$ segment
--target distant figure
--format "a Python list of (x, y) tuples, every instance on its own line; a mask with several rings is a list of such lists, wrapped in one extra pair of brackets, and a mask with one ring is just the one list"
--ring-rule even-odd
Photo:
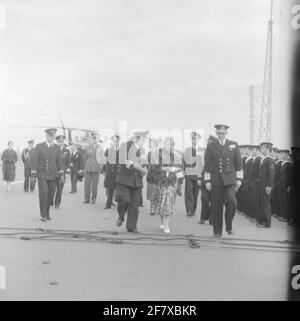
[(97, 197), (97, 193), (99, 181), (100, 172), (105, 162), (104, 157), (104, 151), (102, 147), (99, 142), (97, 133), (92, 133), (92, 143), (87, 146), (85, 153), (85, 166), (84, 170), (85, 174), (84, 179), (84, 204), (88, 204), (90, 203), (95, 204)]
[(34, 142), (35, 141), (32, 140), (28, 141), (28, 147), (23, 150), (22, 155), (22, 159), (24, 166), (24, 192), (28, 192), (29, 190), (29, 185), (30, 187), (30, 192), (34, 192), (35, 188), (36, 181), (31, 179), (31, 173), (32, 161), (34, 154), (35, 149), (34, 148)]
[(59, 176), (60, 182), (64, 183), (65, 179), (64, 174), (64, 166), (61, 152), (59, 146), (56, 144), (54, 144), (54, 138), (57, 131), (55, 128), (45, 129), (46, 136), (46, 140), (44, 143), (38, 144), (36, 146), (32, 164), (32, 179), (38, 179), (39, 196), (39, 200), (41, 220), (44, 222), (48, 220), (51, 220), (50, 215), (50, 211), (51, 201), (53, 200), (53, 196), (55, 192), (55, 187), (57, 176)]
[(3, 179), (6, 183), (6, 188), (7, 192), (9, 192), (11, 187), (11, 182), (15, 181), (16, 171), (16, 164), (18, 160), (17, 152), (13, 150), (14, 143), (10, 140), (8, 143), (8, 149), (4, 150), (2, 154), (1, 159), (3, 162)]
[(163, 144), (163, 148), (158, 149), (155, 156), (157, 165), (153, 165), (155, 174), (153, 175), (155, 183), (158, 187), (153, 195), (153, 199), (155, 210), (155, 214), (159, 215), (161, 220), (160, 227), (165, 233), (170, 234), (170, 220), (171, 216), (175, 215), (175, 208), (177, 195), (179, 191), (178, 188), (184, 176), (184, 172), (182, 162), (182, 153), (174, 149), (174, 139), (167, 137)]
[(104, 154), (106, 159), (105, 169), (105, 173), (104, 186), (106, 188), (107, 194), (107, 199), (105, 209), (110, 209), (112, 205), (115, 206), (115, 203), (113, 203), (113, 197), (116, 186), (116, 179), (118, 171), (119, 155), (119, 149), (120, 137), (119, 135), (115, 135), (111, 137), (112, 142), (112, 146), (106, 150)]
[(83, 151), (79, 150), (78, 145), (74, 143), (71, 143), (71, 160), (70, 164), (71, 170), (71, 193), (75, 194), (76, 192), (77, 194), (77, 182), (82, 180), (84, 176), (84, 166)]
[[(70, 174), (70, 152), (68, 148), (66, 147), (65, 142), (65, 136), (63, 135), (59, 135), (55, 138), (60, 149), (61, 156), (63, 161), (63, 165), (64, 173), (65, 177)], [(60, 179), (59, 175), (58, 174), (56, 181), (55, 193), (54, 202), (55, 208), (59, 210), (60, 206), (62, 198), (62, 194), (65, 182)]]

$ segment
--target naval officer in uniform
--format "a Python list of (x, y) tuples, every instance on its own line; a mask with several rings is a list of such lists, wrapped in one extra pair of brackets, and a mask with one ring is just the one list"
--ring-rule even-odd
[(238, 144), (235, 142), (227, 139), (229, 126), (225, 125), (215, 125), (218, 140), (209, 144), (205, 152), (205, 165), (204, 169), (205, 183), (207, 190), (211, 191), (212, 203), (212, 209), (213, 231), (215, 237), (222, 237), (223, 219), (223, 210), (224, 202), (226, 209), (225, 214), (226, 230), (229, 235), (233, 235), (232, 224), (233, 217), (237, 206), (236, 196), (236, 192), (241, 185), (243, 177), (243, 166)]
[(46, 142), (36, 145), (34, 156), (32, 162), (32, 179), (34, 180), (38, 179), (39, 199), (40, 210), (41, 220), (44, 221), (50, 220), (50, 211), (49, 213), (51, 203), (55, 190), (56, 180), (58, 176), (61, 183), (65, 182), (63, 160), (61, 154), (60, 149), (58, 145), (54, 144), (54, 139), (57, 131), (55, 128), (45, 129), (46, 137)]

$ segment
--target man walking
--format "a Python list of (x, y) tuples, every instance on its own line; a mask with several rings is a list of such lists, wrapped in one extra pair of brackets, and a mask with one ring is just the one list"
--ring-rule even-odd
[(24, 192), (28, 192), (29, 190), (29, 185), (30, 187), (30, 192), (34, 192), (35, 188), (36, 181), (31, 179), (31, 173), (32, 161), (34, 153), (34, 141), (32, 140), (30, 140), (26, 143), (28, 143), (28, 147), (24, 149), (24, 151), (22, 153), (22, 159), (24, 166)]
[(84, 167), (83, 152), (81, 152), (78, 148), (77, 144), (73, 143), (71, 143), (71, 159), (70, 163), (71, 171), (71, 193), (73, 194), (77, 193), (77, 183), (80, 179), (82, 181), (84, 174)]
[(233, 235), (232, 222), (237, 205), (236, 196), (236, 190), (238, 190), (241, 185), (243, 177), (241, 154), (237, 143), (227, 139), (228, 130), (229, 126), (225, 125), (215, 125), (218, 141), (210, 143), (207, 147), (205, 154), (205, 181), (207, 189), (212, 192), (212, 209), (213, 231), (215, 237), (222, 237), (223, 221), (223, 210), (224, 202), (226, 209), (225, 214), (226, 230), (229, 235)]
[(116, 182), (117, 200), (118, 204), (117, 206), (119, 217), (117, 221), (117, 226), (121, 226), (124, 221), (126, 212), (128, 212), (126, 226), (128, 232), (137, 233), (137, 229), (138, 213), (141, 202), (141, 198), (143, 185), (143, 177), (146, 173), (145, 165), (145, 160), (143, 160), (144, 152), (143, 147), (146, 139), (147, 131), (139, 131), (134, 133), (134, 138), (130, 141), (121, 145), (119, 151), (119, 167)]
[(46, 142), (36, 145), (34, 156), (32, 162), (32, 176), (33, 180), (38, 179), (39, 196), (39, 200), (41, 220), (44, 222), (48, 220), (51, 220), (50, 215), (50, 208), (51, 202), (53, 198), (57, 176), (59, 176), (59, 180), (63, 183), (65, 179), (64, 176), (64, 169), (63, 160), (58, 145), (54, 144), (54, 138), (57, 131), (55, 128), (45, 129), (46, 137)]

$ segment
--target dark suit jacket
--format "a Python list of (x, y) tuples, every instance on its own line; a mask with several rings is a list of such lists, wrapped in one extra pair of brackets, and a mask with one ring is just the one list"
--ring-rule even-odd
[(29, 148), (25, 148), (23, 152), (22, 153), (22, 162), (24, 163), (24, 167), (27, 168), (31, 168), (32, 160), (34, 156), (35, 150), (33, 147), (30, 151)]
[(51, 149), (47, 146), (46, 142), (40, 144), (36, 145), (34, 156), (32, 162), (32, 170), (34, 175), (37, 171), (37, 177), (49, 180), (56, 180), (57, 176), (64, 174), (64, 165), (62, 155), (59, 146), (53, 143)]
[(240, 151), (237, 143), (227, 139), (223, 147), (218, 140), (208, 144), (204, 157), (205, 163), (204, 170), (205, 168), (205, 181), (211, 181), (212, 185), (230, 185), (235, 184), (237, 179), (242, 179), (242, 172), (243, 166)]
[(71, 172), (74, 173), (78, 173), (78, 171), (83, 171), (84, 167), (84, 157), (83, 152), (78, 150), (75, 154), (71, 153), (70, 158), (70, 162)]
[(267, 158), (263, 158), (261, 165), (259, 169), (258, 183), (263, 186), (266, 187), (274, 187), (275, 169), (275, 163), (274, 159), (270, 157), (265, 157)]
[(132, 141), (125, 143), (121, 144), (119, 151), (119, 160), (120, 164), (118, 170), (116, 181), (117, 184), (125, 185), (130, 187), (141, 188), (143, 187), (143, 176), (141, 172), (131, 167), (127, 170), (126, 164), (126, 160), (131, 160), (135, 162), (139, 160), (144, 153), (143, 149), (138, 150)]
[(61, 152), (61, 156), (63, 160), (64, 171), (70, 170), (70, 167), (71, 157), (69, 149), (68, 150), (65, 146), (60, 150)]
[(105, 150), (104, 156), (105, 156), (107, 161), (105, 167), (105, 172), (104, 187), (107, 188), (111, 189), (115, 189), (116, 180), (118, 172), (119, 154), (119, 148), (117, 151), (115, 148), (111, 147)]
[(200, 177), (203, 170), (203, 149), (199, 147), (195, 148), (191, 146), (186, 148), (183, 154), (183, 164), (185, 172), (185, 178), (188, 179), (192, 180), (196, 180)]

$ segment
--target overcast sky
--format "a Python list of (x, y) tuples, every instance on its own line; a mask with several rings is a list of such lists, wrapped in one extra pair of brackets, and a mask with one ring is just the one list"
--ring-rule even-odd
[[(206, 136), (214, 132), (213, 127), (215, 123), (228, 123), (231, 127), (229, 138), (242, 143), (249, 143), (249, 85), (262, 85), (270, 0), (125, 0), (53, 0), (49, 1), (35, 0), (2, 0), (6, 14), (6, 28), (0, 31), (0, 149), (4, 149), (9, 138), (15, 140), (20, 149), (28, 139), (34, 138), (38, 141), (43, 138), (42, 130), (21, 129), (8, 127), (14, 125), (27, 125), (58, 126), (61, 114), (67, 127), (110, 128), (117, 129), (119, 121), (127, 121), (129, 130), (136, 128), (204, 128)], [(282, 23), (281, 0), (275, 0), (274, 25), (274, 71), (273, 142), (279, 147), (289, 146), (288, 104), (286, 100), (285, 72), (287, 63), (285, 53), (286, 43), (279, 27)]]

